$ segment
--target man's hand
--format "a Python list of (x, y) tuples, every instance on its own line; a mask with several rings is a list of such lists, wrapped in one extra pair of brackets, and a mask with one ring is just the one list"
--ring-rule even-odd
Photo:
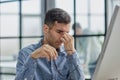
[(47, 44), (45, 44), (39, 48), (32, 53), (31, 56), (31, 57), (35, 59), (40, 58), (47, 58), (49, 61), (57, 58), (58, 55), (56, 49), (51, 46)]
[(64, 44), (65, 49), (69, 55), (73, 54), (75, 52), (74, 43), (74, 38), (67, 33), (64, 33), (63, 38), (62, 36), (61, 40)]

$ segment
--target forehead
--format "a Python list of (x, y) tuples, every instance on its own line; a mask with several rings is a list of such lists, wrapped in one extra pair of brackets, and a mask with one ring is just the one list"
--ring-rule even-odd
[(69, 24), (59, 23), (55, 23), (53, 27), (53, 28), (57, 30), (61, 30), (61, 31), (69, 33), (70, 31), (70, 22)]

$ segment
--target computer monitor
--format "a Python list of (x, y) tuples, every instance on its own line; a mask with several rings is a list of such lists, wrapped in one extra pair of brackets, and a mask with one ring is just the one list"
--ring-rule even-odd
[(120, 6), (116, 6), (114, 10), (114, 12), (111, 19), (110, 24), (108, 28), (107, 34), (106, 35), (105, 40), (102, 47), (101, 53), (99, 57), (98, 62), (96, 66), (96, 68), (94, 74), (92, 78), (92, 80), (120, 80)]

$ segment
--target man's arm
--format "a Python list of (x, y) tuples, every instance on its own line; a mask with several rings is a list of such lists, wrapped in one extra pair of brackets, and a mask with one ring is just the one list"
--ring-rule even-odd
[(56, 59), (58, 55), (57, 56), (57, 51), (51, 46), (47, 44), (42, 45), (40, 48), (39, 48), (33, 51), (29, 50), (30, 49), (25, 49), (25, 48), (19, 52), (18, 60), (17, 65), (17, 67), (16, 72), (17, 70), (16, 76), (16, 80), (27, 80), (25, 79), (29, 80), (33, 80), (34, 76), (34, 73), (36, 69), (37, 63), (36, 63), (38, 58), (47, 58), (48, 60), (55, 59)]
[(66, 56), (68, 57), (68, 60), (70, 68), (70, 72), (68, 78), (68, 80), (85, 80), (85, 77), (83, 72), (83, 68), (82, 67), (79, 59), (76, 52), (74, 54)]
[(36, 60), (32, 58), (31, 57), (26, 51), (21, 50), (19, 53), (17, 64), (16, 71), (16, 75), (15, 80), (33, 80), (34, 76), (34, 74), (36, 67)]
[(69, 77), (68, 75), (68, 80), (85, 80), (84, 75), (82, 70), (82, 66), (80, 66), (80, 62), (78, 57), (77, 56), (76, 49), (75, 51), (74, 44), (74, 37), (73, 37), (67, 33), (64, 33), (63, 38), (62, 36), (61, 40), (64, 44), (64, 47), (68, 56), (67, 57), (70, 68)]

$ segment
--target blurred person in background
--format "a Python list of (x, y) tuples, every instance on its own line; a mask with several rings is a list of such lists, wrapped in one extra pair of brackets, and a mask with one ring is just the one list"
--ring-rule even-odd
[[(84, 69), (85, 73), (86, 73), (89, 71), (91, 78), (93, 74), (94, 73), (97, 62), (97, 60), (99, 56), (99, 54), (101, 50), (101, 45), (98, 38), (96, 37), (80, 37), (78, 38), (77, 36), (76, 41), (76, 49), (79, 55), (80, 60), (81, 59)], [(89, 29), (85, 28), (87, 29), (82, 29), (82, 25), (81, 27), (80, 23), (77, 22), (72, 25), (72, 29), (75, 30), (75, 35), (86, 35), (84, 34), (88, 35), (92, 33)], [(88, 71), (87, 70), (88, 68)]]

